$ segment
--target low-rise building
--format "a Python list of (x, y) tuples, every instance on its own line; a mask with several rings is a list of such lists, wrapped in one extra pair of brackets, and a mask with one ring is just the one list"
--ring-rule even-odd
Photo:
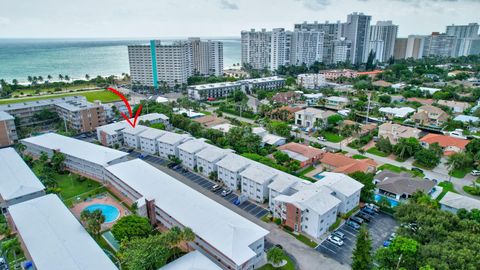
[(138, 213), (149, 218), (150, 222), (168, 228), (175, 226), (182, 228), (189, 227), (195, 234), (195, 240), (188, 243), (190, 247), (200, 251), (225, 269), (241, 270), (258, 268), (265, 264), (264, 242), (267, 231), (179, 181), (141, 160), (136, 159), (127, 162), (123, 162), (106, 168), (109, 173), (109, 184), (129, 200), (138, 204)]
[(146, 128), (145, 130), (138, 135), (140, 143), (140, 149), (144, 152), (151, 154), (156, 154), (159, 152), (157, 140), (160, 137), (166, 134), (167, 132), (163, 130), (152, 128)]
[(220, 131), (225, 134), (229, 132), (231, 128), (237, 127), (233, 125), (228, 123), (224, 123), (226, 124), (220, 124), (210, 127), (212, 129)]
[(16, 151), (12, 148), (0, 149), (0, 171), (2, 175), (2, 179), (0, 182), (0, 207), (2, 211), (9, 206), (29, 200), (44, 195), (44, 191), (45, 187), (35, 175)]
[(325, 75), (323, 74), (318, 73), (316, 74), (301, 74), (297, 75), (297, 85), (306, 89), (318, 89), (326, 85)]
[(190, 140), (194, 139), (188, 134), (180, 134), (171, 132), (167, 132), (167, 133), (157, 139), (159, 157), (160, 156), (164, 158), (168, 158), (170, 156), (174, 156), (178, 157), (179, 155), (178, 146), (183, 143), (189, 140)]
[(316, 124), (325, 125), (329, 116), (335, 115), (335, 113), (331, 111), (327, 111), (309, 107), (305, 109), (295, 113), (295, 124), (302, 127), (308, 128), (312, 128), (316, 127)]
[(430, 105), (425, 105), (418, 108), (417, 107), (417, 111), (418, 112), (413, 115), (412, 114), (411, 120), (418, 124), (423, 125), (437, 126), (441, 126), (443, 123), (447, 121), (449, 117), (448, 114), (441, 109), (437, 107)]
[(138, 117), (137, 122), (138, 120), (138, 124), (141, 121), (147, 122), (151, 124), (164, 123), (162, 124), (168, 125), (169, 123), (169, 117), (163, 114), (157, 113), (151, 113), (143, 115), (142, 115)]
[(185, 142), (181, 144), (177, 147), (178, 149), (178, 158), (182, 161), (182, 165), (186, 166), (188, 168), (193, 170), (193, 169), (197, 168), (197, 161), (196, 154), (207, 147), (212, 146), (205, 142), (205, 139), (193, 139)]
[(129, 126), (122, 130), (121, 131), (123, 137), (124, 145), (129, 146), (127, 147), (139, 149), (141, 148), (140, 132), (141, 133), (148, 129), (148, 127), (140, 125), (136, 125), (134, 129), (134, 127)]
[(291, 158), (300, 162), (300, 166), (303, 168), (304, 167), (318, 162), (326, 151), (311, 146), (292, 142), (278, 147), (277, 149), (287, 154)]
[(476, 123), (480, 122), (480, 118), (475, 116), (465, 115), (458, 115), (452, 120), (457, 121), (459, 121), (467, 124)]
[(241, 180), (241, 193), (248, 196), (250, 199), (255, 201), (259, 203), (263, 203), (267, 200), (269, 195), (268, 190), (268, 186), (273, 180), (277, 173), (273, 168), (264, 165), (259, 163), (256, 163), (249, 166), (244, 170), (240, 172)]
[(465, 102), (456, 101), (452, 100), (439, 100), (436, 102), (440, 105), (446, 106), (447, 107), (451, 109), (455, 113), (462, 113), (466, 110), (471, 107), (469, 103)]
[(348, 174), (359, 171), (367, 173), (371, 173), (375, 172), (377, 166), (376, 162), (370, 159), (363, 159), (359, 160), (351, 158), (339, 153), (332, 153), (328, 152), (323, 155), (320, 161), (323, 167), (328, 170), (334, 172)]
[(295, 113), (303, 109), (300, 107), (282, 106), (282, 107), (274, 109), (268, 112), (267, 113), (267, 114), (269, 118), (274, 120), (289, 121), (295, 118)]
[(377, 75), (381, 74), (382, 72), (383, 74), (383, 70), (374, 70), (372, 71), (359, 72), (358, 71), (357, 76), (364, 76), (364, 75), (368, 76), (368, 77), (373, 79), (377, 77)]
[(432, 99), (420, 98), (414, 97), (410, 97), (412, 98), (407, 98), (407, 101), (410, 102), (417, 102), (421, 104), (432, 105), (435, 101)]
[(231, 190), (235, 190), (240, 189), (241, 183), (241, 177), (240, 173), (244, 170), (249, 166), (255, 163), (254, 161), (233, 153), (231, 153), (226, 156), (216, 163), (217, 169), (218, 180), (224, 183), (224, 185), (231, 189)]
[(263, 136), (262, 137), (262, 145), (279, 146), (284, 145), (286, 142), (286, 138), (276, 135), (268, 133)]
[(308, 106), (313, 105), (319, 104), (317, 103), (322, 99), (324, 95), (321, 93), (314, 93), (312, 94), (305, 94), (303, 95)]
[(224, 149), (211, 145), (213, 146), (209, 146), (198, 152), (195, 155), (197, 162), (197, 168), (200, 173), (208, 177), (214, 172), (217, 172), (217, 167), (216, 163), (234, 150), (229, 149)]
[(275, 103), (284, 104), (294, 104), (301, 96), (302, 95), (294, 91), (289, 91), (287, 92), (280, 92), (276, 94), (272, 97), (272, 101)]
[(121, 122), (117, 122), (101, 126), (96, 128), (97, 134), (97, 140), (103, 145), (107, 146), (122, 145), (123, 143), (123, 135), (122, 130), (129, 126), (130, 126), (127, 121), (119, 121)]
[(62, 270), (68, 269), (85, 270), (95, 269), (110, 270), (116, 270), (118, 269), (111, 260), (73, 215), (57, 195), (51, 194), (43, 196), (26, 201), (9, 207), (8, 212), (9, 217), (25, 251), (26, 258), (32, 262), (35, 269)]
[(349, 103), (349, 102), (348, 98), (335, 96), (333, 96), (325, 98), (325, 107), (330, 109), (339, 110), (344, 109)]
[(221, 270), (223, 269), (216, 264), (206, 256), (199, 251), (193, 251), (187, 254), (186, 254), (162, 267), (157, 270)]
[(396, 173), (388, 170), (384, 170), (375, 175), (374, 180), (376, 184), (376, 193), (380, 195), (385, 197), (392, 198), (398, 202), (407, 200), (409, 198), (416, 192), (420, 191), (426, 194), (430, 194), (435, 186), (435, 182), (425, 179), (414, 177), (408, 172)]
[(386, 122), (379, 126), (378, 135), (378, 137), (382, 137), (388, 139), (392, 145), (394, 145), (402, 138), (414, 138), (419, 139), (421, 131), (420, 129), (405, 126), (394, 123), (388, 122)]
[(444, 196), (439, 202), (442, 210), (448, 211), (453, 213), (456, 214), (459, 209), (465, 209), (469, 211), (473, 210), (474, 209), (480, 209), (480, 200), (479, 200), (462, 195), (452, 192), (448, 191)]
[(353, 70), (348, 69), (345, 69), (341, 70), (326, 70), (320, 71), (320, 75), (321, 74), (328, 80), (335, 80), (341, 77), (350, 78), (354, 78), (358, 76), (358, 72)]
[(229, 123), (230, 122), (226, 119), (219, 117), (218, 117), (215, 115), (206, 115), (204, 116), (198, 117), (193, 119), (193, 121), (194, 121), (201, 124), (203, 126), (208, 128), (221, 124)]
[(26, 146), (25, 153), (37, 158), (44, 152), (51, 158), (56, 150), (65, 156), (64, 164), (67, 169), (75, 173), (101, 181), (105, 179), (105, 172), (104, 167), (117, 162), (125, 161), (129, 153), (127, 153), (106, 147), (53, 133), (47, 133), (45, 134), (20, 140)]
[(423, 147), (427, 148), (434, 143), (438, 143), (444, 152), (444, 155), (448, 156), (454, 153), (459, 153), (464, 151), (466, 146), (470, 141), (465, 139), (462, 139), (450, 136), (443, 135), (430, 133), (420, 139), (420, 142)]
[(416, 111), (415, 110), (415, 109), (408, 107), (399, 107), (401, 108), (393, 107), (382, 107), (378, 109), (380, 112), (385, 114), (385, 115), (388, 119), (401, 118), (405, 118), (410, 114)]
[(18, 139), (18, 135), (16, 130), (15, 121), (14, 123), (15, 118), (11, 115), (6, 112), (2, 111), (0, 111), (0, 147), (3, 147), (13, 145)]

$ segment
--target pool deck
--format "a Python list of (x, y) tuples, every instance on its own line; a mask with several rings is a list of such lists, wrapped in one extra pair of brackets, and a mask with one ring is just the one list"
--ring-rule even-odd
[(313, 177), (317, 174), (324, 172), (324, 168), (321, 166), (316, 167), (314, 170), (313, 170), (304, 175), (306, 177), (308, 177), (316, 181), (317, 181), (320, 179)]
[[(75, 204), (70, 210), (78, 220), (80, 220), (80, 216), (82, 211), (87, 207), (94, 204), (105, 204), (115, 206), (119, 211), (119, 216), (117, 220), (122, 217), (131, 213), (126, 209), (118, 202), (112, 197), (108, 195), (101, 195), (104, 197), (96, 197), (91, 199), (87, 201), (83, 201)], [(107, 223), (102, 224), (102, 231), (109, 229), (112, 227), (116, 220), (115, 221)]]

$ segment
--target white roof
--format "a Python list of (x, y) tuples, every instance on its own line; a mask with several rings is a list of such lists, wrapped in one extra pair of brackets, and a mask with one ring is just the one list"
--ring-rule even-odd
[(154, 140), (166, 134), (166, 131), (154, 128), (152, 128), (148, 127), (145, 131), (139, 134), (139, 137), (147, 139), (151, 139)]
[(149, 113), (151, 114), (147, 114), (139, 116), (137, 122), (142, 121), (140, 120), (147, 121), (152, 121), (160, 119), (163, 120), (169, 120), (169, 116), (168, 118), (166, 115), (158, 113)]
[(356, 192), (362, 189), (364, 186), (363, 184), (344, 174), (341, 173), (324, 172), (320, 173), (325, 177), (313, 184), (319, 186), (326, 186), (330, 188), (347, 196), (351, 196)]
[(224, 149), (214, 146), (208, 146), (202, 150), (197, 153), (196, 154), (197, 158), (200, 158), (205, 160), (208, 162), (214, 162), (224, 157), (229, 153), (233, 152), (233, 150), (229, 149)]
[(254, 163), (255, 162), (251, 160), (239, 155), (232, 153), (230, 153), (222, 159), (216, 163), (217, 165), (218, 166), (226, 169), (230, 171), (236, 172), (245, 168), (250, 165)]
[(447, 192), (441, 200), (440, 199), (440, 204), (448, 206), (456, 209), (460, 209), (463, 208), (470, 211), (470, 210), (475, 209), (480, 209), (480, 200), (479, 200), (461, 195), (453, 192)]
[(455, 121), (459, 121), (467, 123), (470, 122), (479, 122), (480, 120), (480, 118), (478, 117), (466, 115), (459, 115), (454, 118)]
[(204, 139), (194, 139), (183, 143), (178, 146), (178, 149), (186, 152), (192, 154), (196, 153), (208, 146), (210, 145), (206, 143)]
[(186, 134), (181, 134), (170, 132), (165, 132), (167, 133), (157, 139), (158, 142), (167, 144), (172, 145), (190, 138), (192, 138), (190, 135)]
[(34, 193), (45, 189), (45, 187), (30, 169), (20, 156), (17, 153), (13, 148), (0, 149), (0, 170), (2, 179), (0, 182), (0, 195), (4, 200), (8, 200)]
[(237, 264), (241, 265), (257, 254), (248, 246), (269, 234), (266, 230), (221, 205), (202, 194), (152, 166), (142, 160), (137, 159), (116, 164), (105, 168), (143, 196), (154, 199), (157, 206), (183, 225), (190, 228), (200, 237)]
[(159, 269), (160, 270), (223, 270), (221, 268), (208, 258), (199, 251), (193, 251), (181, 257)]
[(252, 129), (252, 133), (257, 135), (262, 136), (267, 132), (263, 127), (253, 127)]
[(312, 210), (321, 215), (329, 211), (333, 208), (337, 207), (341, 202), (341, 201), (332, 195), (330, 190), (326, 188), (318, 188), (316, 189), (309, 189), (301, 190), (289, 196), (287, 195), (281, 195), (277, 196), (274, 200), (280, 201), (293, 204), (298, 208), (302, 210), (308, 208)]
[(268, 188), (278, 192), (282, 192), (298, 183), (302, 183), (303, 179), (297, 177), (280, 171), (279, 172), (274, 178), (273, 182), (269, 184)]
[(165, 103), (169, 101), (168, 98), (162, 97), (160, 96), (156, 98), (156, 102), (159, 103)]
[(330, 101), (343, 102), (348, 102), (348, 98), (335, 96), (333, 96), (325, 98)]
[(117, 122), (101, 126), (96, 128), (98, 132), (98, 130), (110, 135), (114, 135), (118, 133), (120, 131), (130, 126), (127, 121), (119, 121), (121, 122)]
[(287, 140), (283, 137), (268, 133), (262, 137), (262, 142), (269, 145), (274, 145), (278, 143), (279, 142)]
[(402, 118), (406, 117), (409, 113), (415, 112), (415, 109), (408, 107), (394, 108), (396, 107), (382, 107), (378, 110), (381, 112), (387, 113), (390, 114), (394, 114), (396, 118), (397, 117)]
[(58, 197), (54, 194), (50, 194), (14, 205), (9, 207), (9, 212), (17, 230), (37, 269), (42, 270), (88, 270), (92, 269), (113, 270), (117, 268)]
[(0, 121), (7, 120), (14, 120), (14, 117), (8, 113), (4, 111), (0, 111)]
[(304, 94), (304, 95), (306, 98), (310, 98), (314, 99), (323, 97), (323, 94), (321, 93), (314, 93), (312, 94)]
[(53, 150), (57, 150), (64, 154), (91, 162), (105, 167), (110, 162), (128, 155), (127, 153), (106, 147), (61, 135), (54, 133), (49, 133), (24, 139), (22, 141)]
[(137, 135), (143, 132), (148, 129), (148, 127), (141, 125), (136, 125), (135, 128), (131, 126), (129, 126), (122, 130), (122, 133), (127, 134), (133, 135)]
[(267, 182), (273, 178), (278, 172), (274, 169), (259, 163), (254, 163), (239, 174), (243, 177), (245, 177), (260, 184), (265, 184), (263, 183)]
[(236, 126), (233, 125), (228, 123), (224, 123), (226, 124), (222, 124), (216, 125), (211, 127), (211, 129), (213, 129), (221, 131), (225, 133), (229, 132), (230, 129)]

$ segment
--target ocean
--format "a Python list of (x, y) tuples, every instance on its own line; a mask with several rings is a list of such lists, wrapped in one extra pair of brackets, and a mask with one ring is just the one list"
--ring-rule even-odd
[[(129, 73), (129, 68), (127, 46), (138, 44), (147, 44), (149, 40), (125, 40), (89, 39), (0, 39), (0, 79), (3, 79), (11, 83), (14, 78), (21, 82), (27, 82), (27, 76), (42, 76), (45, 80), (49, 74), (58, 81), (58, 74), (67, 75), (73, 79), (83, 79), (87, 73), (91, 77), (98, 76), (119, 75), (123, 73)], [(215, 38), (214, 40), (224, 41), (224, 67), (226, 68), (240, 62), (240, 39)], [(172, 40), (162, 39), (162, 42), (171, 42)]]

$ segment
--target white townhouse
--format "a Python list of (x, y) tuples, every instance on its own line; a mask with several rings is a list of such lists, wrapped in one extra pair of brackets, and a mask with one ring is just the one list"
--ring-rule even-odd
[(43, 196), (10, 206), (8, 209), (9, 217), (25, 251), (25, 255), (34, 265), (33, 269), (64, 270), (68, 269), (83, 270), (99, 269), (106, 270), (119, 270), (112, 261), (89, 234), (60, 199), (57, 195), (51, 194)]
[(141, 147), (139, 134), (147, 130), (149, 128), (148, 127), (140, 125), (136, 125), (136, 127), (134, 128), (130, 126), (125, 128), (121, 132), (123, 136), (124, 145), (129, 147), (132, 148), (140, 149)]
[(193, 139), (185, 142), (181, 144), (177, 147), (178, 149), (178, 158), (182, 161), (182, 165), (186, 166), (188, 168), (194, 170), (197, 166), (197, 161), (196, 156), (195, 154), (199, 152), (205, 148), (212, 145), (210, 145), (204, 141), (206, 140), (204, 139)]
[(175, 226), (182, 228), (190, 227), (196, 236), (195, 240), (187, 244), (191, 247), (199, 251), (224, 269), (247, 270), (259, 268), (267, 262), (264, 250), (265, 237), (269, 232), (257, 225), (170, 176), (141, 160), (136, 159), (106, 167), (109, 173), (109, 182), (130, 200), (138, 203), (138, 213), (149, 218), (152, 224), (158, 223), (168, 228)]
[(224, 149), (214, 146), (209, 146), (195, 154), (197, 162), (197, 168), (200, 173), (208, 177), (213, 172), (217, 172), (217, 167), (216, 163), (234, 150), (229, 149)]
[(232, 190), (236, 190), (240, 189), (241, 179), (240, 173), (248, 167), (256, 162), (236, 154), (230, 153), (222, 159), (216, 163), (217, 169), (218, 180), (223, 181), (224, 185), (228, 187)]
[(157, 138), (158, 138), (166, 134), (167, 132), (163, 130), (152, 128), (147, 128), (147, 129), (138, 135), (138, 136), (140, 140), (140, 149), (144, 152), (151, 154), (156, 154), (158, 153), (158, 149)]
[(0, 172), (1, 176), (0, 185), (0, 203), (1, 211), (10, 206), (25, 201), (41, 196), (45, 195), (45, 187), (30, 169), (28, 166), (16, 151), (12, 148), (0, 149)]
[(98, 180), (104, 180), (105, 176), (105, 172), (104, 167), (115, 163), (127, 160), (128, 153), (91, 143), (69, 137), (64, 136), (54, 133), (47, 133), (45, 134), (20, 140), (26, 146), (25, 153), (37, 158), (44, 152), (51, 158), (55, 151), (63, 153), (65, 157), (64, 163), (67, 169), (75, 173)]
[(259, 163), (255, 163), (248, 167), (240, 173), (241, 179), (241, 193), (247, 195), (251, 199), (259, 203), (264, 203), (268, 198), (268, 186), (275, 176), (276, 176), (277, 172), (276, 170), (272, 168)]
[(179, 156), (177, 147), (181, 144), (189, 140), (195, 139), (188, 134), (181, 134), (169, 132), (167, 132), (167, 133), (157, 139), (157, 141), (159, 156), (166, 158), (170, 156)]
[(117, 122), (101, 126), (96, 128), (97, 134), (97, 139), (102, 145), (109, 146), (114, 146), (115, 144), (122, 145), (123, 141), (123, 135), (121, 131), (127, 127), (130, 126), (127, 122), (128, 121), (119, 121), (121, 122)]

